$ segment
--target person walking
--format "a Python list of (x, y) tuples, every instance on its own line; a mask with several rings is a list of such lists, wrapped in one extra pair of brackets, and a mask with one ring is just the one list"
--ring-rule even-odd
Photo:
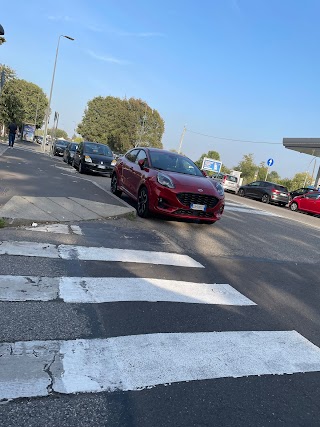
[(13, 147), (14, 144), (17, 131), (18, 128), (15, 122), (11, 122), (8, 127), (9, 133), (9, 147)]

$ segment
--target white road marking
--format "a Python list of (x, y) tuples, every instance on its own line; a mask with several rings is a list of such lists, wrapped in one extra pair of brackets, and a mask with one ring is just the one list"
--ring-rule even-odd
[(81, 226), (75, 225), (71, 225), (70, 227), (73, 233), (77, 234), (78, 235), (83, 235), (82, 231), (80, 227)]
[(60, 224), (51, 224), (34, 227), (26, 227), (25, 229), (28, 231), (33, 231), (44, 232), (60, 234), (70, 234), (69, 227), (67, 224), (62, 224), (58, 223)]
[(6, 255), (28, 256), (52, 258), (58, 258), (68, 260), (74, 259), (79, 260), (109, 261), (120, 262), (145, 263), (160, 265), (169, 265), (187, 267), (204, 268), (204, 266), (190, 257), (186, 255), (174, 253), (123, 249), (99, 247), (92, 247), (69, 245), (55, 245), (47, 243), (8, 241), (2, 241), (0, 244), (0, 255), (8, 254)]
[(188, 303), (231, 305), (242, 306), (257, 305), (228, 284), (210, 284), (148, 278), (86, 277), (58, 277), (54, 278), (31, 276), (0, 276), (0, 301), (47, 301), (59, 298), (68, 303), (99, 303), (125, 301), (146, 301), (155, 302), (160, 301)]
[(240, 207), (225, 205), (225, 211), (231, 211), (248, 213), (253, 214), (266, 216), (270, 216), (279, 217), (280, 215), (275, 214), (261, 210), (255, 209), (250, 208)]
[(64, 394), (124, 390), (137, 390), (162, 384), (230, 377), (238, 377), (262, 375), (278, 375), (320, 371), (320, 349), (295, 331), (241, 331), (237, 332), (164, 333), (117, 337), (106, 339), (59, 341), (33, 341), (0, 344), (0, 399), (13, 399), (23, 397), (46, 396), (53, 392)]

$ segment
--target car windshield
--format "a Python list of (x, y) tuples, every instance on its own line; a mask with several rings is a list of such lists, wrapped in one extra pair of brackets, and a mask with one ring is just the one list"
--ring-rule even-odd
[(78, 147), (78, 144), (74, 143), (71, 143), (69, 147), (70, 152), (71, 151), (75, 151)]
[(198, 176), (203, 176), (203, 175), (196, 165), (189, 159), (186, 157), (178, 155), (174, 153), (163, 152), (159, 151), (150, 151), (151, 165), (153, 168), (166, 171), (174, 172), (191, 175)]
[(92, 154), (94, 154), (108, 156), (112, 157), (112, 152), (108, 146), (102, 144), (90, 143), (86, 143), (85, 146), (85, 153)]
[(238, 180), (236, 176), (230, 175), (225, 176), (227, 177), (227, 180), (232, 182), (237, 183)]
[(69, 142), (64, 140), (57, 140), (56, 143), (58, 145), (65, 147), (67, 146)]

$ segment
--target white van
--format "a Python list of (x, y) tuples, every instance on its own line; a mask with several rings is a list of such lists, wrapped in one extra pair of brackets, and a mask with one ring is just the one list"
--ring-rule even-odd
[(234, 176), (235, 175), (226, 174), (219, 172), (221, 173), (217, 173), (213, 174), (211, 178), (221, 183), (225, 191), (229, 191), (232, 192), (237, 193), (239, 186), (238, 181), (238, 177)]

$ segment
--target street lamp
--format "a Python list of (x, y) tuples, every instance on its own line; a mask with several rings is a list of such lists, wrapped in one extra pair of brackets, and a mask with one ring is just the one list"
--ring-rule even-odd
[(54, 66), (52, 79), (50, 93), (47, 109), (47, 112), (45, 116), (45, 125), (43, 139), (42, 146), (42, 150), (45, 151), (45, 147), (47, 135), (48, 121), (49, 118), (51, 101), (53, 88), (55, 75), (56, 66), (59, 48), (60, 41), (61, 37), (67, 38), (68, 39), (74, 42), (74, 38), (71, 37), (66, 35), (60, 35), (58, 39), (58, 42), (56, 52), (55, 61)]

